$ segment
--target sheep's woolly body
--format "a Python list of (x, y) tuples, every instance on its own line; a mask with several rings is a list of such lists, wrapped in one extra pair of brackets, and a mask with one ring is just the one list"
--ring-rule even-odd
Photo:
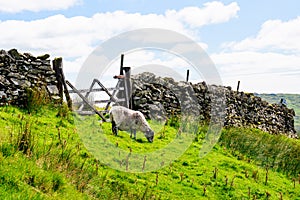
[(132, 110), (121, 106), (115, 106), (111, 108), (110, 112), (110, 116), (112, 124), (113, 131), (116, 135), (118, 131), (113, 129), (117, 129), (115, 128), (125, 131), (129, 131), (135, 135), (137, 131), (143, 131), (148, 140), (151, 136), (153, 140), (153, 134), (154, 134), (147, 122), (144, 116), (141, 112)]
[(116, 124), (119, 129), (122, 130), (126, 131), (127, 130), (134, 129), (142, 131), (146, 131), (147, 128), (151, 128), (148, 125), (146, 120), (142, 113), (138, 111), (134, 111), (129, 109), (127, 109), (124, 107), (118, 106), (116, 106), (112, 108), (110, 112), (112, 117)]

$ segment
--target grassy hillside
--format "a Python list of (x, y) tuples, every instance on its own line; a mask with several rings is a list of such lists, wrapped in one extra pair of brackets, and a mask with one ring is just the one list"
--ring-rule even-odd
[[(65, 114), (66, 109), (53, 107), (43, 108), (35, 113), (27, 114), (27, 112), (13, 107), (0, 107), (0, 199), (249, 199), (300, 199), (299, 154), (300, 146), (298, 141), (293, 141), (284, 137), (272, 136), (257, 130), (235, 129), (224, 130), (220, 142), (203, 158), (198, 157), (207, 127), (201, 127), (193, 143), (180, 158), (170, 163), (162, 163), (163, 168), (154, 172), (140, 173), (132, 173), (117, 171), (103, 164), (90, 153), (82, 143), (72, 114)], [(177, 133), (176, 127), (166, 126), (156, 136), (153, 144), (147, 143), (140, 133), (137, 141), (131, 139), (126, 132), (122, 132), (116, 137), (111, 134), (109, 123), (99, 124), (99, 129), (95, 130), (94, 134), (104, 134), (111, 143), (128, 152), (147, 151), (153, 151), (162, 147), (171, 142)], [(97, 117), (93, 117), (89, 120), (95, 124), (99, 123)], [(280, 151), (276, 151), (277, 143), (282, 143)], [(91, 135), (86, 131), (87, 137)]]
[(299, 134), (300, 130), (300, 94), (258, 94), (261, 98), (271, 103), (279, 103), (281, 98), (282, 98), (286, 99), (288, 107), (294, 109), (296, 115), (295, 118), (295, 128)]

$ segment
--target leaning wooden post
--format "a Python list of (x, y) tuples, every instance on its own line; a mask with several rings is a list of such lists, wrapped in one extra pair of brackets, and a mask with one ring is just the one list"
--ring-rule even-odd
[(88, 106), (97, 114), (101, 117), (104, 122), (106, 122), (106, 121), (105, 117), (100, 113), (102, 112), (100, 112), (90, 104), (88, 100), (79, 92), (81, 91), (79, 91), (68, 81), (66, 81), (66, 85), (67, 83), (73, 91), (74, 90), (78, 95), (87, 105)]
[(70, 97), (66, 83), (66, 82), (63, 70), (63, 64), (61, 56), (60, 58), (56, 58), (55, 60), (59, 60), (60, 65), (58, 67), (59, 72), (61, 79), (60, 77), (61, 84), (63, 87), (63, 92), (65, 95), (67, 102), (68, 107), (71, 111), (72, 109), (72, 101)]
[(72, 101), (70, 97), (66, 83), (65, 77), (63, 71), (63, 65), (61, 65), (60, 71), (62, 78), (62, 83), (64, 88), (64, 92), (67, 102), (68, 107), (72, 112)]
[(59, 95), (61, 99), (61, 104), (63, 101), (63, 94), (64, 92), (67, 102), (68, 107), (71, 111), (72, 109), (72, 101), (70, 97), (66, 83), (65, 77), (63, 71), (63, 64), (62, 59), (60, 56), (59, 58), (55, 58), (53, 61), (53, 67), (56, 74), (57, 82), (58, 82), (57, 85), (59, 91)]

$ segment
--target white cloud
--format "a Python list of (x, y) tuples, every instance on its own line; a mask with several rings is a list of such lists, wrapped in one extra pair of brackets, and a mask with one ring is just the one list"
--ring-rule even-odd
[(288, 52), (300, 54), (300, 17), (287, 21), (275, 20), (269, 20), (264, 23), (261, 27), (260, 31), (258, 33), (255, 37), (249, 37), (241, 41), (237, 42), (237, 41), (224, 44), (223, 46), (232, 50), (237, 51), (251, 50), (260, 51), (260, 50), (277, 51)]
[(300, 86), (300, 56), (300, 17), (288, 21), (274, 20), (269, 20), (262, 24), (261, 28), (255, 37), (248, 37), (243, 40), (230, 42), (223, 44), (224, 51), (218, 54), (212, 55), (212, 58), (220, 71), (224, 85), (231, 85), (235, 86), (239, 79), (244, 85), (244, 90), (254, 92), (267, 92), (300, 93), (299, 84)]
[[(232, 3), (227, 6), (217, 2), (211, 3), (206, 3), (203, 8), (191, 7), (177, 11), (168, 11), (164, 14), (151, 14), (129, 13), (123, 11), (119, 11), (102, 13), (97, 13), (90, 17), (78, 16), (69, 18), (62, 15), (55, 15), (42, 19), (29, 21), (15, 20), (0, 21), (0, 47), (7, 50), (12, 48), (16, 48), (21, 52), (30, 52), (36, 55), (48, 53), (53, 57), (61, 56), (66, 60), (65, 65), (66, 70), (73, 73), (82, 63), (97, 45), (111, 37), (126, 31), (142, 28), (161, 28), (176, 31), (197, 40), (206, 49), (207, 45), (198, 40), (197, 30), (191, 29), (190, 26), (201, 26), (207, 24), (224, 22), (236, 16), (237, 9), (238, 7), (236, 3)], [(74, 0), (64, 1), (47, 1), (47, 7), (45, 1), (37, 1), (36, 5), (33, 1), (14, 1), (0, 1), (0, 11), (15, 12), (23, 10), (32, 10), (37, 11), (49, 7), (58, 8), (54, 6), (61, 6), (61, 8), (66, 8), (79, 2)], [(187, 10), (192, 9), (196, 14), (195, 16)], [(201, 23), (197, 23), (190, 18), (201, 21)]]
[(278, 53), (264, 53), (249, 51), (245, 51), (241, 52), (222, 53), (210, 55), (216, 65), (220, 73), (224, 85), (233, 86), (234, 90), (239, 79), (242, 85), (241, 90), (249, 92), (257, 92), (298, 93), (300, 92), (299, 88), (300, 82), (299, 76), (300, 72), (300, 57), (296, 55), (286, 55)]
[(0, 12), (12, 13), (16, 13), (24, 11), (32, 11), (36, 12), (46, 10), (57, 10), (66, 9), (80, 3), (82, 1), (80, 0), (52, 0), (48, 1), (42, 0), (0, 0)]
[(237, 17), (237, 13), (240, 9), (237, 3), (235, 2), (230, 3), (229, 5), (225, 5), (221, 2), (213, 1), (214, 2), (209, 2), (205, 3), (203, 8), (195, 7), (187, 7), (182, 9), (178, 11), (173, 10), (169, 10), (166, 12), (166, 16), (173, 18), (174, 18), (179, 21), (181, 21), (187, 24), (192, 28), (199, 27), (209, 24), (213, 24), (226, 22), (230, 20), (232, 18)]
[[(218, 66), (222, 73), (233, 74), (237, 74), (242, 73), (248, 75), (250, 75), (246, 73), (259, 73), (264, 74), (272, 72), (272, 73), (276, 73), (285, 71), (289, 71), (300, 70), (300, 57), (295, 55), (286, 55), (278, 53), (264, 53), (249, 51), (245, 51), (241, 52), (237, 52), (214, 54), (210, 56)], [(226, 66), (231, 66), (229, 67)]]

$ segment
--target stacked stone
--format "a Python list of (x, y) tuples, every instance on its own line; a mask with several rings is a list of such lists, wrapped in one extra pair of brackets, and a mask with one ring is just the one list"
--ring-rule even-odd
[(158, 79), (155, 75), (151, 73), (145, 72), (146, 73), (136, 75), (132, 77), (133, 89), (133, 109), (141, 111), (146, 117), (146, 118), (151, 119), (164, 120), (168, 117), (179, 115), (181, 113), (180, 106), (179, 102), (175, 95), (172, 91), (168, 89), (166, 83), (170, 84), (174, 81), (171, 78), (166, 81), (163, 79)]
[(56, 80), (55, 72), (52, 70), (49, 58), (50, 56), (47, 54), (40, 56), (35, 57), (29, 53), (25, 53), (21, 54), (16, 49), (12, 49), (7, 52), (4, 50), (0, 50), (0, 105), (8, 104), (8, 103), (19, 106), (24, 106), (26, 102), (26, 88), (37, 88), (42, 90), (47, 90), (51, 96), (55, 97), (57, 95)]
[(271, 104), (265, 101), (251, 93), (247, 93), (234, 91), (229, 87), (211, 85), (207, 85), (204, 81), (196, 84), (181, 82), (177, 82), (170, 78), (166, 78), (156, 77), (154, 74), (146, 72), (132, 77), (133, 81), (133, 108), (140, 111), (145, 114), (147, 118), (153, 118), (157, 117), (164, 120), (164, 116), (168, 117), (180, 114), (184, 112), (198, 116), (202, 120), (207, 121), (216, 120), (212, 123), (222, 123), (224, 126), (249, 127), (257, 128), (273, 134), (285, 134), (293, 138), (298, 137), (294, 128), (294, 119), (295, 113), (293, 109), (289, 109), (285, 105)]
[(285, 105), (275, 104), (270, 104), (258, 97), (251, 93), (238, 92), (230, 90), (226, 94), (226, 102), (227, 100), (226, 113), (225, 126), (248, 126), (261, 129), (262, 130), (274, 134), (282, 133), (287, 135), (292, 138), (297, 137), (296, 132), (294, 128), (294, 119), (295, 113), (293, 109), (288, 109)]
[(181, 114), (187, 115), (195, 115), (199, 116), (201, 114), (199, 113), (200, 107), (198, 103), (197, 104), (197, 99), (191, 86), (191, 85), (185, 82), (177, 82), (170, 78), (165, 78), (157, 77), (153, 74), (148, 72), (144, 72), (146, 73), (139, 74), (132, 77), (133, 83), (133, 108), (142, 112), (147, 118), (164, 120), (166, 118), (177, 116)]

